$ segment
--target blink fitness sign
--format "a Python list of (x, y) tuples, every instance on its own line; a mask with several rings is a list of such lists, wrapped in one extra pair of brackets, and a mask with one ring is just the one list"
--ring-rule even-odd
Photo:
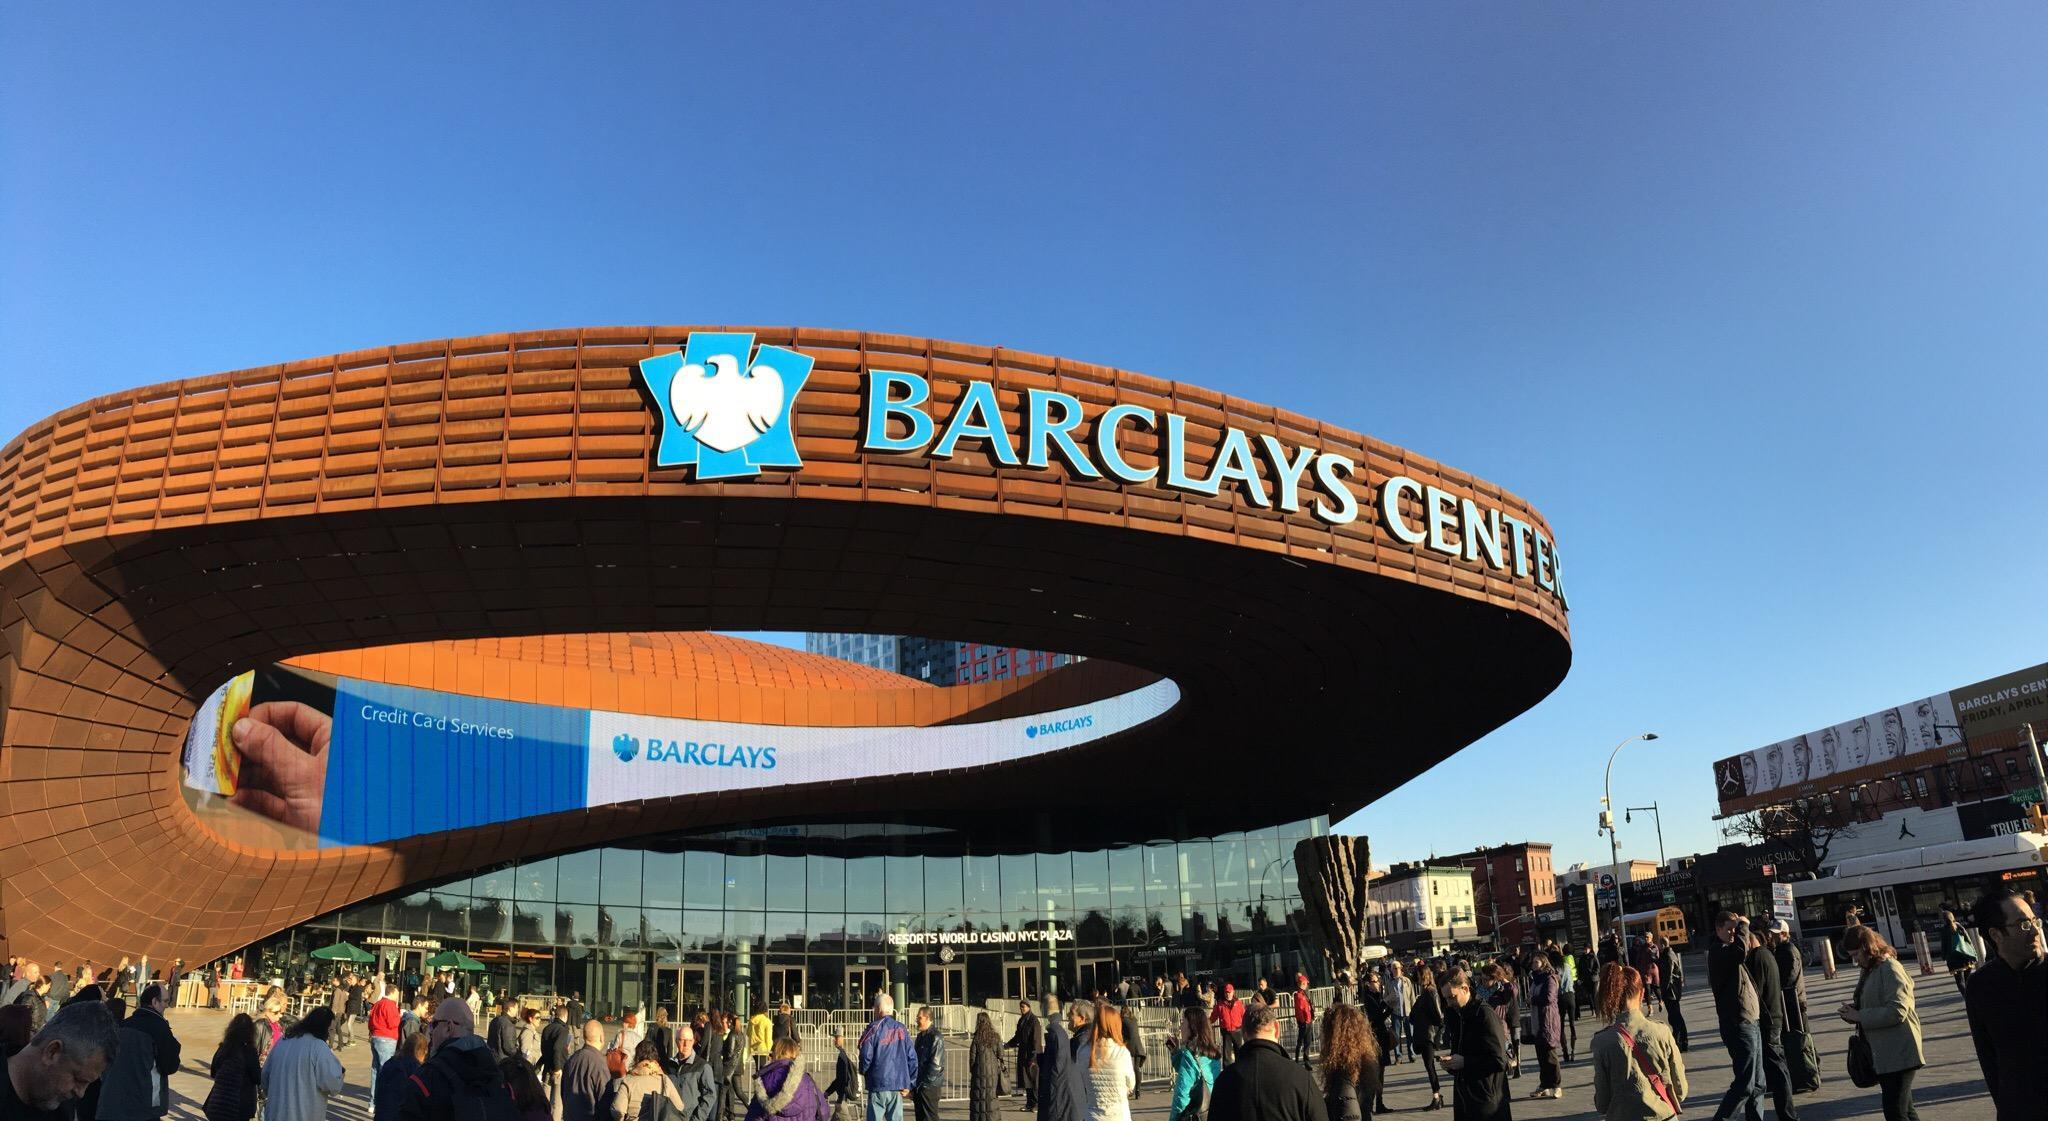
[[(1372, 482), (1350, 456), (1225, 426), (1204, 474), (1191, 467), (1187, 417), (1134, 404), (1115, 404), (1092, 415), (1071, 393), (1026, 388), (1021, 433), (1008, 428), (993, 383), (971, 380), (949, 410), (938, 416), (928, 379), (913, 373), (873, 370), (865, 376), (861, 450), (951, 460), (971, 440), (1004, 466), (1048, 470), (1055, 456), (1076, 476), (1126, 485), (1151, 485), (1216, 498), (1227, 489), (1253, 507), (1310, 515), (1335, 527), (1359, 518), (1362, 498), (1376, 505), (1380, 522), (1397, 541), (1531, 581), (1568, 607), (1556, 546), (1542, 531), (1520, 518), (1400, 474)], [(789, 419), (795, 397), (810, 374), (814, 360), (786, 347), (754, 346), (752, 333), (697, 332), (682, 350), (640, 362), (641, 380), (660, 407), (662, 423), (654, 459), (657, 467), (692, 465), (699, 480), (753, 476), (764, 467), (801, 468)], [(1137, 466), (1124, 455), (1124, 439), (1134, 432), (1154, 433), (1162, 445), (1159, 465)], [(1404, 499), (1421, 508), (1418, 515), (1404, 511)], [(1076, 433), (1090, 424), (1085, 442)]]

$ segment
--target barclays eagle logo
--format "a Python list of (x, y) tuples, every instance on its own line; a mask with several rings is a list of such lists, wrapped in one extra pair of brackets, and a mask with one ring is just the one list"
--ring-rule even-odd
[(621, 762), (632, 762), (639, 752), (640, 742), (637, 738), (623, 732), (616, 735), (612, 742), (612, 748), (615, 754)]
[(756, 350), (752, 332), (697, 332), (690, 335), (684, 350), (646, 359), (638, 363), (638, 374), (656, 402), (662, 420), (655, 456), (655, 467), (693, 465), (698, 480), (744, 477), (758, 474), (762, 467), (801, 468), (789, 422), (792, 404), (813, 370), (814, 358), (784, 347), (764, 345)]

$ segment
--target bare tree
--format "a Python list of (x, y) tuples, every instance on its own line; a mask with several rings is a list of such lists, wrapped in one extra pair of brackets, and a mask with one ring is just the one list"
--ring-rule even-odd
[(1853, 824), (1842, 820), (1834, 814), (1826, 799), (1800, 799), (1763, 807), (1731, 818), (1723, 823), (1722, 832), (1725, 837), (1761, 844), (1781, 843), (1790, 847), (1804, 862), (1808, 870), (1818, 875), (1833, 843), (1853, 829)]

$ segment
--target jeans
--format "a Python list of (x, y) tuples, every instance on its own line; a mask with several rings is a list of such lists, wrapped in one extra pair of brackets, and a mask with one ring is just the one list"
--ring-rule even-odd
[(1879, 1075), (1883, 1116), (1886, 1121), (1918, 1121), (1918, 1115), (1912, 1100), (1912, 1085), (1918, 1068)]
[(1297, 1021), (1294, 1058), (1305, 1065), (1309, 1063), (1314, 1046), (1314, 1021), (1305, 1022)]
[(1765, 1088), (1761, 1067), (1762, 1043), (1757, 1023), (1748, 1021), (1731, 1022), (1723, 1021), (1720, 1026), (1721, 1039), (1730, 1056), (1733, 1076), (1731, 1085), (1713, 1116), (1715, 1121), (1723, 1121), (1735, 1117), (1739, 1106), (1744, 1121), (1762, 1121), (1761, 1103)]
[(1412, 1059), (1412, 1044), (1408, 1044), (1409, 1038), (1408, 1016), (1396, 1013), (1392, 1018), (1392, 1029), (1394, 1033), (1394, 1043), (1390, 1057), (1398, 1057), (1406, 1044)]
[(902, 1121), (903, 1109), (903, 1096), (895, 1091), (881, 1091), (871, 1088), (867, 1094), (866, 1121)]
[(1779, 1121), (1797, 1121), (1797, 1111), (1793, 1101), (1793, 1085), (1787, 1064), (1781, 1031), (1778, 1024), (1774, 1021), (1759, 1028), (1762, 1051), (1762, 1070)]
[(377, 1075), (384, 1063), (390, 1060), (395, 1052), (397, 1039), (372, 1036), (369, 1042), (371, 1054), (371, 1086), (375, 1088)]

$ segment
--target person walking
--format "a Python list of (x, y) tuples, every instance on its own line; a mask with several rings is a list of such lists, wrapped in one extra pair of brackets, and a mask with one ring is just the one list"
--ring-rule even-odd
[(1016, 1050), (1015, 1065), (1015, 1086), (1024, 1096), (1024, 1109), (1035, 1111), (1037, 1094), (1036, 1061), (1038, 1055), (1044, 1048), (1044, 1025), (1034, 1013), (1031, 1000), (1019, 1001), (1019, 1017), (1011, 1038), (1005, 1046)]
[(1508, 1086), (1507, 1029), (1491, 1005), (1474, 998), (1468, 974), (1461, 968), (1452, 968), (1442, 986), (1442, 994), (1449, 1006), (1446, 1011), (1454, 1041), (1451, 1053), (1443, 1059), (1443, 1066), (1454, 1075), (1453, 1121), (1511, 1121), (1512, 1109)]
[(1098, 1005), (1086, 1059), (1088, 1095), (1087, 1121), (1130, 1121), (1129, 1100), (1137, 1085), (1135, 1069), (1130, 1053), (1123, 1039), (1123, 1015), (1115, 1005), (1104, 1002)]
[(723, 1114), (727, 1121), (741, 1121), (751, 1100), (753, 1080), (753, 1071), (748, 1034), (735, 1012), (728, 1010), (720, 1014), (725, 1033), (720, 1047), (721, 1069), (725, 1075), (721, 1096)]
[(257, 1055), (257, 1034), (255, 1022), (248, 1014), (235, 1015), (228, 1025), (210, 1063), (212, 1084), (202, 1105), (202, 1112), (207, 1121), (252, 1121), (256, 1112), (261, 1085), (262, 1065)]
[(1756, 988), (1759, 1008), (1758, 1021), (1762, 1072), (1779, 1121), (1797, 1121), (1797, 1113), (1793, 1098), (1793, 1084), (1783, 1042), (1784, 997), (1776, 959), (1763, 942), (1756, 927), (1750, 927), (1745, 965)]
[(603, 1105), (607, 1088), (612, 1079), (605, 1056), (606, 1040), (602, 1022), (590, 1018), (582, 1026), (582, 1045), (565, 1061), (560, 1080), (560, 1105), (561, 1121), (606, 1121)]
[(1860, 925), (1843, 932), (1843, 949), (1860, 969), (1852, 999), (1838, 1008), (1839, 1018), (1857, 1027), (1857, 1034), (1866, 1042), (1879, 1082), (1884, 1121), (1918, 1121), (1912, 1097), (1913, 1078), (1924, 1063), (1921, 1027), (1915, 1006), (1913, 980), (1897, 959), (1896, 951), (1873, 926)]
[[(914, 1045), (904, 1025), (895, 1018), (893, 998), (886, 992), (876, 992), (869, 1022), (859, 1041), (860, 1068), (867, 1090), (866, 1121), (902, 1121), (902, 1104), (917, 1084), (918, 1069)], [(1079, 1121), (1071, 1117), (1060, 1121)]]
[(1278, 1043), (1279, 1025), (1274, 1008), (1256, 1003), (1245, 1010), (1244, 1027), (1247, 1037), (1237, 1060), (1226, 1067), (1216, 1079), (1209, 1121), (1328, 1121), (1325, 1102), (1312, 1074), (1294, 1063)]
[[(1389, 959), (1385, 992), (1390, 1013), (1389, 1046), (1382, 1057), (1382, 1067), (1401, 1061), (1401, 1051), (1409, 1035), (1408, 1014), (1413, 1002), (1413, 986), (1399, 961)], [(1407, 1056), (1409, 1060), (1414, 1061), (1412, 1049)]]
[(1038, 1080), (1037, 1121), (1083, 1121), (1086, 1108), (1086, 1091), (1076, 1074), (1074, 1043), (1060, 1015), (1060, 1007), (1056, 996), (1048, 993), (1045, 997), (1045, 1047), (1036, 1062)]
[(171, 1098), (168, 1080), (181, 1066), (181, 1046), (164, 1017), (165, 997), (161, 984), (150, 984), (141, 991), (134, 1013), (121, 1022), (117, 1035), (119, 1042), (112, 1064), (103, 1077), (96, 1112), (99, 1121), (155, 1121), (169, 1113)]
[(1218, 1030), (1219, 1043), (1222, 1049), (1222, 1062), (1227, 1066), (1234, 1062), (1237, 1049), (1244, 1041), (1244, 1017), (1247, 1005), (1237, 997), (1234, 984), (1224, 983), (1221, 998), (1216, 1001), (1211, 1015)]
[(661, 1097), (678, 1116), (684, 1112), (683, 1099), (661, 1064), (658, 1047), (654, 1040), (642, 1038), (634, 1048), (631, 1065), (613, 1084), (608, 1098), (610, 1117), (616, 1121), (636, 1121), (649, 1106), (648, 1097)]
[(1002, 1087), (1002, 1051), (1005, 1046), (988, 1013), (978, 1013), (975, 1029), (970, 1041), (969, 1062), (969, 1121), (997, 1121)]
[(1661, 996), (1669, 1026), (1679, 1052), (1684, 1053), (1688, 1048), (1688, 1033), (1682, 1010), (1685, 979), (1682, 956), (1676, 949), (1668, 937), (1659, 937), (1659, 967), (1661, 987)]
[(1314, 1048), (1314, 1012), (1304, 979), (1299, 979), (1292, 1000), (1296, 1035), (1294, 1053), (1295, 1060), (1305, 1067), (1311, 1066), (1311, 1058)]
[(1221, 1070), (1220, 1053), (1209, 1017), (1197, 1006), (1182, 1006), (1179, 1030), (1166, 1037), (1173, 1073), (1173, 1080), (1168, 1121), (1199, 1121), (1208, 1111), (1215, 1081)]
[(513, 1013), (517, 1005), (512, 999), (506, 998), (494, 1006), (494, 1013), (487, 1028), (487, 1041), (494, 1060), (501, 1060), (519, 1055), (519, 1024)]
[(1644, 1016), (1645, 985), (1639, 972), (1612, 962), (1603, 968), (1597, 989), (1596, 1014), (1607, 1023), (1591, 1040), (1594, 1109), (1606, 1121), (1664, 1121), (1677, 1115), (1688, 1092), (1687, 1074), (1670, 1030)]
[(1334, 1005), (1327, 1011), (1322, 1057), (1324, 1104), (1328, 1121), (1361, 1121), (1375, 1112), (1374, 1106), (1382, 1097), (1381, 1079), (1383, 1071), (1376, 1037), (1364, 1016), (1354, 1005)]
[(826, 1097), (832, 1104), (831, 1121), (855, 1121), (856, 1112), (855, 1101), (859, 1094), (858, 1082), (859, 1076), (857, 1064), (847, 1050), (843, 1032), (835, 1030), (831, 1039), (836, 1053), (834, 1080), (826, 1090)]
[(1425, 1068), (1432, 1095), (1431, 1103), (1425, 1109), (1439, 1111), (1442, 1107), (1441, 1084), (1438, 1072), (1437, 1044), (1445, 1023), (1442, 995), (1437, 986), (1435, 971), (1427, 964), (1419, 964), (1416, 969), (1415, 984), (1417, 994), (1409, 1012), (1410, 1046)]
[[(1393, 1045), (1393, 1011), (1384, 994), (1384, 981), (1380, 971), (1374, 970), (1366, 973), (1365, 984), (1360, 992), (1360, 1009), (1375, 1036), (1381, 1069), (1379, 1084), (1383, 1089), (1385, 1082), (1385, 1070)], [(1383, 1100), (1374, 1102), (1374, 1108), (1379, 1112), (1386, 1112), (1387, 1108)]]
[(773, 1042), (776, 1036), (774, 1019), (766, 1008), (762, 1007), (747, 1021), (749, 1050), (756, 1072), (771, 1060)]
[(1539, 1064), (1539, 1086), (1529, 1097), (1557, 1099), (1562, 1098), (1562, 1021), (1559, 1004), (1561, 997), (1558, 978), (1548, 958), (1540, 954), (1534, 956), (1528, 982), (1528, 1013)]
[(653, 1014), (652, 1021), (646, 1033), (646, 1039), (656, 1045), (657, 1060), (666, 1071), (673, 1072), (676, 1052), (676, 1035), (666, 1007), (658, 1007)]
[(2044, 953), (2042, 925), (2026, 898), (2007, 889), (1984, 893), (1972, 907), (1972, 922), (1984, 940), (1988, 951), (1986, 963), (1971, 976), (1966, 996), (1968, 1023), (1977, 1056), (1996, 1110), (1996, 1121), (2020, 1121), (2037, 1118), (2048, 1099), (2048, 1032), (2048, 957)]
[(944, 1085), (945, 1044), (942, 1035), (935, 1027), (934, 1016), (929, 1006), (919, 1007), (915, 1020), (918, 1029), (913, 1045), (916, 1062), (916, 1075), (912, 1097), (915, 1121), (939, 1121), (939, 1104)]
[(692, 1024), (684, 1023), (675, 1027), (674, 1036), (677, 1053), (671, 1078), (684, 1103), (682, 1121), (716, 1121), (722, 1083), (712, 1050), (702, 1044)]
[(400, 1105), (400, 1121), (517, 1121), (517, 1111), (498, 1064), (485, 1040), (474, 1034), (475, 1021), (467, 1001), (450, 997), (436, 1006), (429, 1024), (430, 1056), (412, 1079)]
[(326, 1121), (330, 1100), (344, 1090), (344, 1068), (327, 1041), (335, 1021), (331, 1007), (317, 1008), (286, 1030), (262, 1067), (265, 1121)]
[(1743, 1121), (1761, 1121), (1761, 1102), (1765, 1088), (1762, 1067), (1762, 1042), (1758, 1025), (1759, 996), (1747, 965), (1747, 922), (1725, 909), (1717, 916), (1714, 929), (1716, 944), (1707, 951), (1708, 982), (1715, 1006), (1720, 1037), (1731, 1058), (1732, 1081), (1713, 1117), (1717, 1121), (1728, 1121), (1740, 1109)]
[(1813, 1042), (1809, 1023), (1803, 957), (1786, 920), (1777, 918), (1771, 925), (1769, 950), (1777, 966), (1782, 1012), (1779, 1023), (1783, 1052), (1792, 1091), (1796, 1093), (1817, 1092), (1820, 1088), (1817, 1051)]
[(1545, 953), (1557, 978), (1558, 1004), (1563, 1028), (1563, 1063), (1572, 1063), (1577, 1048), (1576, 1028), (1579, 1017), (1576, 996), (1577, 982), (1575, 964), (1570, 956), (1564, 954), (1553, 942), (1546, 946)]
[(567, 1005), (559, 1002), (553, 1006), (551, 1018), (541, 1033), (541, 1059), (537, 1069), (549, 1097), (551, 1121), (562, 1121), (561, 1108), (561, 1086), (567, 1064), (578, 1044), (576, 1033), (569, 1025)]
[(1122, 1019), (1123, 1041), (1126, 1048), (1130, 1053), (1134, 1072), (1135, 1083), (1131, 1096), (1132, 1101), (1137, 1100), (1138, 1090), (1144, 1081), (1148, 1052), (1138, 1010), (1127, 1006), (1119, 1008)]
[(382, 1067), (396, 1052), (399, 1036), (399, 1029), (402, 1018), (395, 989), (387, 989), (371, 1006), (367, 1015), (370, 1052), (371, 1085), (374, 1091)]
[(1978, 954), (1966, 928), (1961, 924), (1953, 911), (1945, 907), (1941, 911), (1943, 927), (1941, 934), (1941, 949), (1944, 961), (1959, 994), (1967, 996), (1967, 984), (1969, 976), (1978, 965)]
[(808, 1074), (803, 1072), (798, 1064), (801, 1054), (801, 1043), (791, 1035), (774, 1039), (769, 1062), (756, 1078), (754, 1094), (746, 1115), (747, 1121), (826, 1121), (826, 1099)]
[(402, 1037), (398, 1050), (386, 1061), (378, 1073), (372, 1086), (373, 1121), (397, 1121), (405, 1092), (410, 1088), (410, 1078), (421, 1069), (428, 1055), (428, 1036), (423, 1030)]

